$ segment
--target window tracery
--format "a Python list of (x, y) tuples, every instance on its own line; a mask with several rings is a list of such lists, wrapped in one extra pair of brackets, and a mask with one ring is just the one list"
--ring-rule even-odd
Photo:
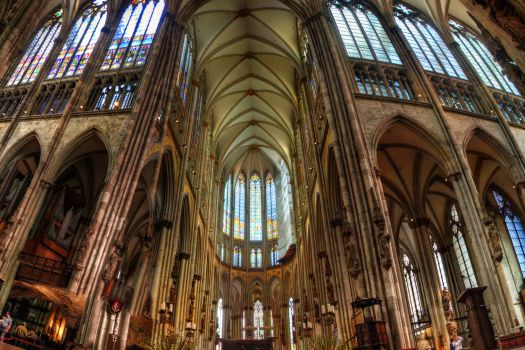
[(450, 208), (450, 214), (449, 223), (453, 241), (453, 246), (458, 262), (463, 281), (464, 281), (465, 288), (472, 288), (477, 286), (477, 282), (464, 238), (463, 233), (463, 225), (455, 205), (453, 203)]
[(466, 80), (467, 78), (465, 74), (460, 66), (435, 28), (423, 19), (421, 15), (415, 11), (401, 4), (394, 5), (396, 23), (400, 28), (423, 68), (428, 71)]
[(126, 9), (124, 13), (108, 50), (101, 68), (102, 71), (141, 66), (145, 64), (148, 55), (160, 21), (165, 5), (164, 0), (149, 0), (147, 1), (132, 1)]
[(423, 319), (424, 311), (420, 289), (419, 282), (416, 274), (416, 270), (410, 258), (404, 253), (401, 260), (402, 266), (402, 273), (404, 280), (407, 296), (408, 302), (411, 321), (414, 329), (419, 328), (422, 324)]
[(242, 248), (240, 248), (237, 246), (235, 246), (233, 252), (233, 266), (238, 267), (242, 267)]
[(277, 209), (277, 205), (276, 192), (274, 180), (272, 175), (269, 171), (266, 176), (266, 199), (267, 221), (267, 236), (268, 240), (273, 240), (278, 238), (278, 230)]
[(223, 233), (229, 236), (230, 234), (230, 219), (231, 211), (230, 213), (231, 203), (231, 184), (232, 180), (230, 175), (227, 179), (226, 182), (224, 191), (223, 218)]
[(498, 210), (503, 219), (513, 247), (519, 265), (523, 276), (525, 276), (525, 232), (523, 228), (523, 224), (520, 218), (516, 213), (510, 201), (497, 191), (498, 190), (492, 189), (491, 194), (498, 206)]
[(47, 78), (52, 79), (73, 76), (81, 74), (98, 40), (101, 30), (105, 23), (107, 6), (105, 0), (94, 0), (76, 21), (54, 64)]
[(59, 34), (62, 23), (62, 9), (59, 9), (52, 14), (40, 28), (33, 37), (30, 43), (27, 47), (22, 57), (16, 65), (7, 82), (7, 86), (11, 86), (33, 82), (36, 78), (53, 47), (55, 41)]
[(438, 274), (441, 289), (444, 290), (442, 289), (448, 288), (448, 284), (445, 270), (442, 255), (440, 251), (438, 246), (431, 236), (430, 237), (430, 241), (431, 241), (434, 258), (435, 263)]
[(507, 92), (515, 95), (519, 95), (519, 91), (516, 88), (503, 73), (501, 66), (495, 61), (485, 45), (470, 31), (465, 27), (456, 21), (452, 20), (449, 20), (449, 24), (451, 28), (453, 36), (460, 48), (481, 78), (487, 86)]
[(262, 241), (262, 208), (261, 185), (261, 181), (258, 175), (254, 173), (250, 179), (250, 240), (255, 241)]
[(273, 266), (277, 265), (278, 261), (278, 250), (277, 245), (273, 245), (270, 252), (270, 262), (271, 266)]
[(245, 176), (241, 173), (239, 173), (235, 188), (235, 197), (234, 220), (234, 238), (237, 239), (244, 240), (245, 213), (245, 194), (246, 190), (245, 185)]
[(177, 82), (176, 84), (179, 90), (179, 95), (184, 106), (186, 102), (193, 71), (193, 44), (191, 38), (188, 34), (185, 34), (178, 73)]
[(254, 336), (255, 339), (264, 339), (264, 320), (263, 311), (264, 309), (262, 304), (260, 300), (258, 300), (254, 303), (253, 314), (253, 325), (255, 329)]
[(377, 16), (362, 5), (342, 6), (332, 5), (330, 9), (341, 36), (347, 52), (350, 57), (378, 61), (401, 65), (401, 61), (392, 43)]

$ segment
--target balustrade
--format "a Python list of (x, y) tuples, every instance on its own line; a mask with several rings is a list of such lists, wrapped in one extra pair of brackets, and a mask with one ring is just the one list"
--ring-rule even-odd
[(73, 271), (73, 266), (72, 266), (61, 261), (51, 259), (44, 257), (21, 252), (19, 256), (19, 261), (20, 263), (16, 279), (21, 280), (25, 280), (43, 283), (63, 288), (67, 287)]
[(0, 92), (0, 120), (10, 118), (15, 112), (17, 108), (21, 103), (28, 91), (29, 87), (27, 85), (21, 86), (23, 87), (9, 88), (4, 90)]
[(408, 74), (408, 71), (402, 66), (383, 64), (379, 64), (375, 62), (351, 61), (351, 65), (353, 70), (356, 84), (357, 92), (363, 94), (397, 99), (406, 100), (421, 100), (422, 94), (418, 92), (417, 88)]

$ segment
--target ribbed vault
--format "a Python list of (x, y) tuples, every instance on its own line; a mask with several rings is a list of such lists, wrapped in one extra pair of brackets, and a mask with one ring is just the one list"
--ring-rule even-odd
[(194, 16), (194, 21), (196, 48), (196, 59), (198, 72), (205, 72), (207, 89), (207, 114), (213, 125), (213, 138), (217, 158), (223, 170), (229, 171), (237, 161), (244, 159), (247, 153), (256, 149), (277, 164), (279, 159), (284, 159), (288, 162), (290, 158), (293, 130), (293, 117), (297, 109), (295, 85), (297, 71), (299, 67), (299, 52), (297, 40), (297, 20), (295, 14), (278, 0), (252, 1), (243, 0), (221, 1), (216, 0), (208, 3), (199, 9)]

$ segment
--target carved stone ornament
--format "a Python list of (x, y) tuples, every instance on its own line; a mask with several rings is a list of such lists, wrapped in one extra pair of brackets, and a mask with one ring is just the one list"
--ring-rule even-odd
[(121, 258), (120, 253), (120, 248), (118, 244), (114, 244), (113, 249), (109, 257), (107, 265), (103, 275), (103, 279), (106, 283), (112, 279), (120, 262)]
[(355, 279), (358, 277), (361, 271), (361, 266), (359, 258), (354, 245), (351, 241), (349, 237), (345, 241), (345, 249), (347, 261), (347, 266), (350, 276)]
[(493, 219), (486, 219), (484, 223), (488, 226), (489, 234), (489, 244), (491, 248), (493, 260), (497, 263), (501, 262), (503, 258), (503, 250), (498, 232), (495, 224)]
[(446, 321), (453, 321), (455, 318), (455, 314), (453, 310), (452, 303), (452, 295), (448, 288), (444, 288), (442, 291), (442, 303), (445, 317)]
[(386, 234), (382, 233), (383, 234), (380, 234), (378, 238), (379, 242), (379, 246), (380, 260), (381, 264), (384, 269), (388, 270), (391, 268), (392, 264), (392, 259), (390, 251), (390, 236)]

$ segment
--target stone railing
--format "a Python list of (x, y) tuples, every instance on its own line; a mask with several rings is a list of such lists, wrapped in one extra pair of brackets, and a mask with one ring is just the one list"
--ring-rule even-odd
[(351, 64), (354, 74), (356, 92), (361, 94), (392, 98), (403, 100), (419, 101), (423, 100), (423, 96), (420, 90), (409, 76), (407, 69), (401, 66), (387, 64), (370, 61), (356, 61), (352, 60)]

